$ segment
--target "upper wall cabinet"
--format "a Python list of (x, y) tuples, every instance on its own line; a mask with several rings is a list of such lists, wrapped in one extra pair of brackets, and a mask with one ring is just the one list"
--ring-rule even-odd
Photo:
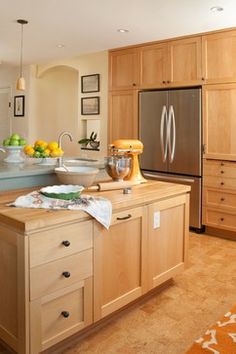
[(206, 35), (202, 37), (202, 47), (203, 69), (203, 76), (205, 79), (206, 83), (217, 83), (236, 82), (236, 67), (235, 63), (236, 53), (236, 30), (232, 30)]
[(134, 88), (139, 85), (139, 61), (138, 52), (136, 48), (129, 48), (131, 49), (119, 50), (110, 53), (109, 60), (110, 80), (109, 85), (110, 83), (110, 90), (120, 90)]
[(167, 85), (167, 79), (168, 75), (167, 71), (168, 65), (168, 48), (167, 43), (159, 43), (161, 44), (156, 44), (145, 46), (139, 48), (140, 56), (140, 86), (143, 88), (161, 87)]
[(145, 46), (139, 47), (140, 57), (140, 84), (141, 88), (153, 88), (169, 86), (180, 86), (202, 84), (201, 61), (201, 36), (171, 41)]

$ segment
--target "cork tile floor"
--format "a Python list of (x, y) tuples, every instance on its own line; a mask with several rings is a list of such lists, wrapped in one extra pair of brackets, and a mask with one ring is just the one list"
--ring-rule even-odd
[[(184, 354), (194, 340), (204, 333), (209, 326), (215, 322), (236, 303), (236, 242), (205, 235), (197, 235), (192, 233), (190, 237), (189, 266), (182, 274), (176, 276), (172, 285), (142, 303), (136, 304), (122, 312), (99, 329), (81, 340), (75, 339), (71, 342), (66, 344), (63, 349), (50, 352), (54, 354), (112, 354), (116, 353), (123, 354)], [(7, 354), (7, 351), (0, 348), (0, 354)]]

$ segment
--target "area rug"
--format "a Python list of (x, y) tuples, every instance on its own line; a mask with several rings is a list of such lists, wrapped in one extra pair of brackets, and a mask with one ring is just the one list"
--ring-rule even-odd
[(209, 328), (203, 336), (196, 340), (189, 350), (185, 354), (207, 354), (205, 353), (213, 354), (236, 354), (236, 304), (230, 312), (226, 313), (223, 318), (220, 319), (216, 324)]

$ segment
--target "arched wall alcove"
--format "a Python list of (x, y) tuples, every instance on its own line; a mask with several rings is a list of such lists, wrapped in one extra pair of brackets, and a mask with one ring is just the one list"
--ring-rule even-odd
[(40, 75), (37, 75), (36, 84), (36, 109), (35, 130), (37, 133), (37, 139), (42, 139), (48, 141), (57, 141), (59, 134), (63, 131), (69, 131), (73, 136), (73, 143), (66, 137), (64, 138), (62, 147), (68, 157), (78, 155), (79, 151), (78, 140), (79, 133), (78, 114), (79, 75), (78, 69), (65, 65), (58, 65), (41, 71)]

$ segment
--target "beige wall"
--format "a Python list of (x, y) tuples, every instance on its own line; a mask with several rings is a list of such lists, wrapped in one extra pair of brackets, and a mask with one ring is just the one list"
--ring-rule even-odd
[[(72, 145), (67, 138), (63, 141), (63, 145), (66, 155), (81, 155), (91, 157), (98, 157), (106, 155), (107, 151), (107, 132), (108, 110), (108, 52), (105, 51), (77, 57), (71, 59), (54, 62), (48, 64), (37, 66), (31, 68), (30, 89), (29, 99), (30, 101), (29, 113), (30, 117), (29, 126), (29, 137), (32, 144), (36, 139), (57, 140), (59, 133), (64, 130), (68, 130), (73, 134), (74, 142)], [(81, 115), (81, 97), (88, 97), (91, 96), (100, 96), (100, 115), (87, 116)], [(80, 85), (81, 81), (81, 75), (100, 74), (100, 92), (96, 93), (82, 94)], [(77, 143), (78, 140), (89, 135), (91, 131), (97, 131), (101, 144), (100, 152), (88, 151), (81, 151), (80, 147)]]

